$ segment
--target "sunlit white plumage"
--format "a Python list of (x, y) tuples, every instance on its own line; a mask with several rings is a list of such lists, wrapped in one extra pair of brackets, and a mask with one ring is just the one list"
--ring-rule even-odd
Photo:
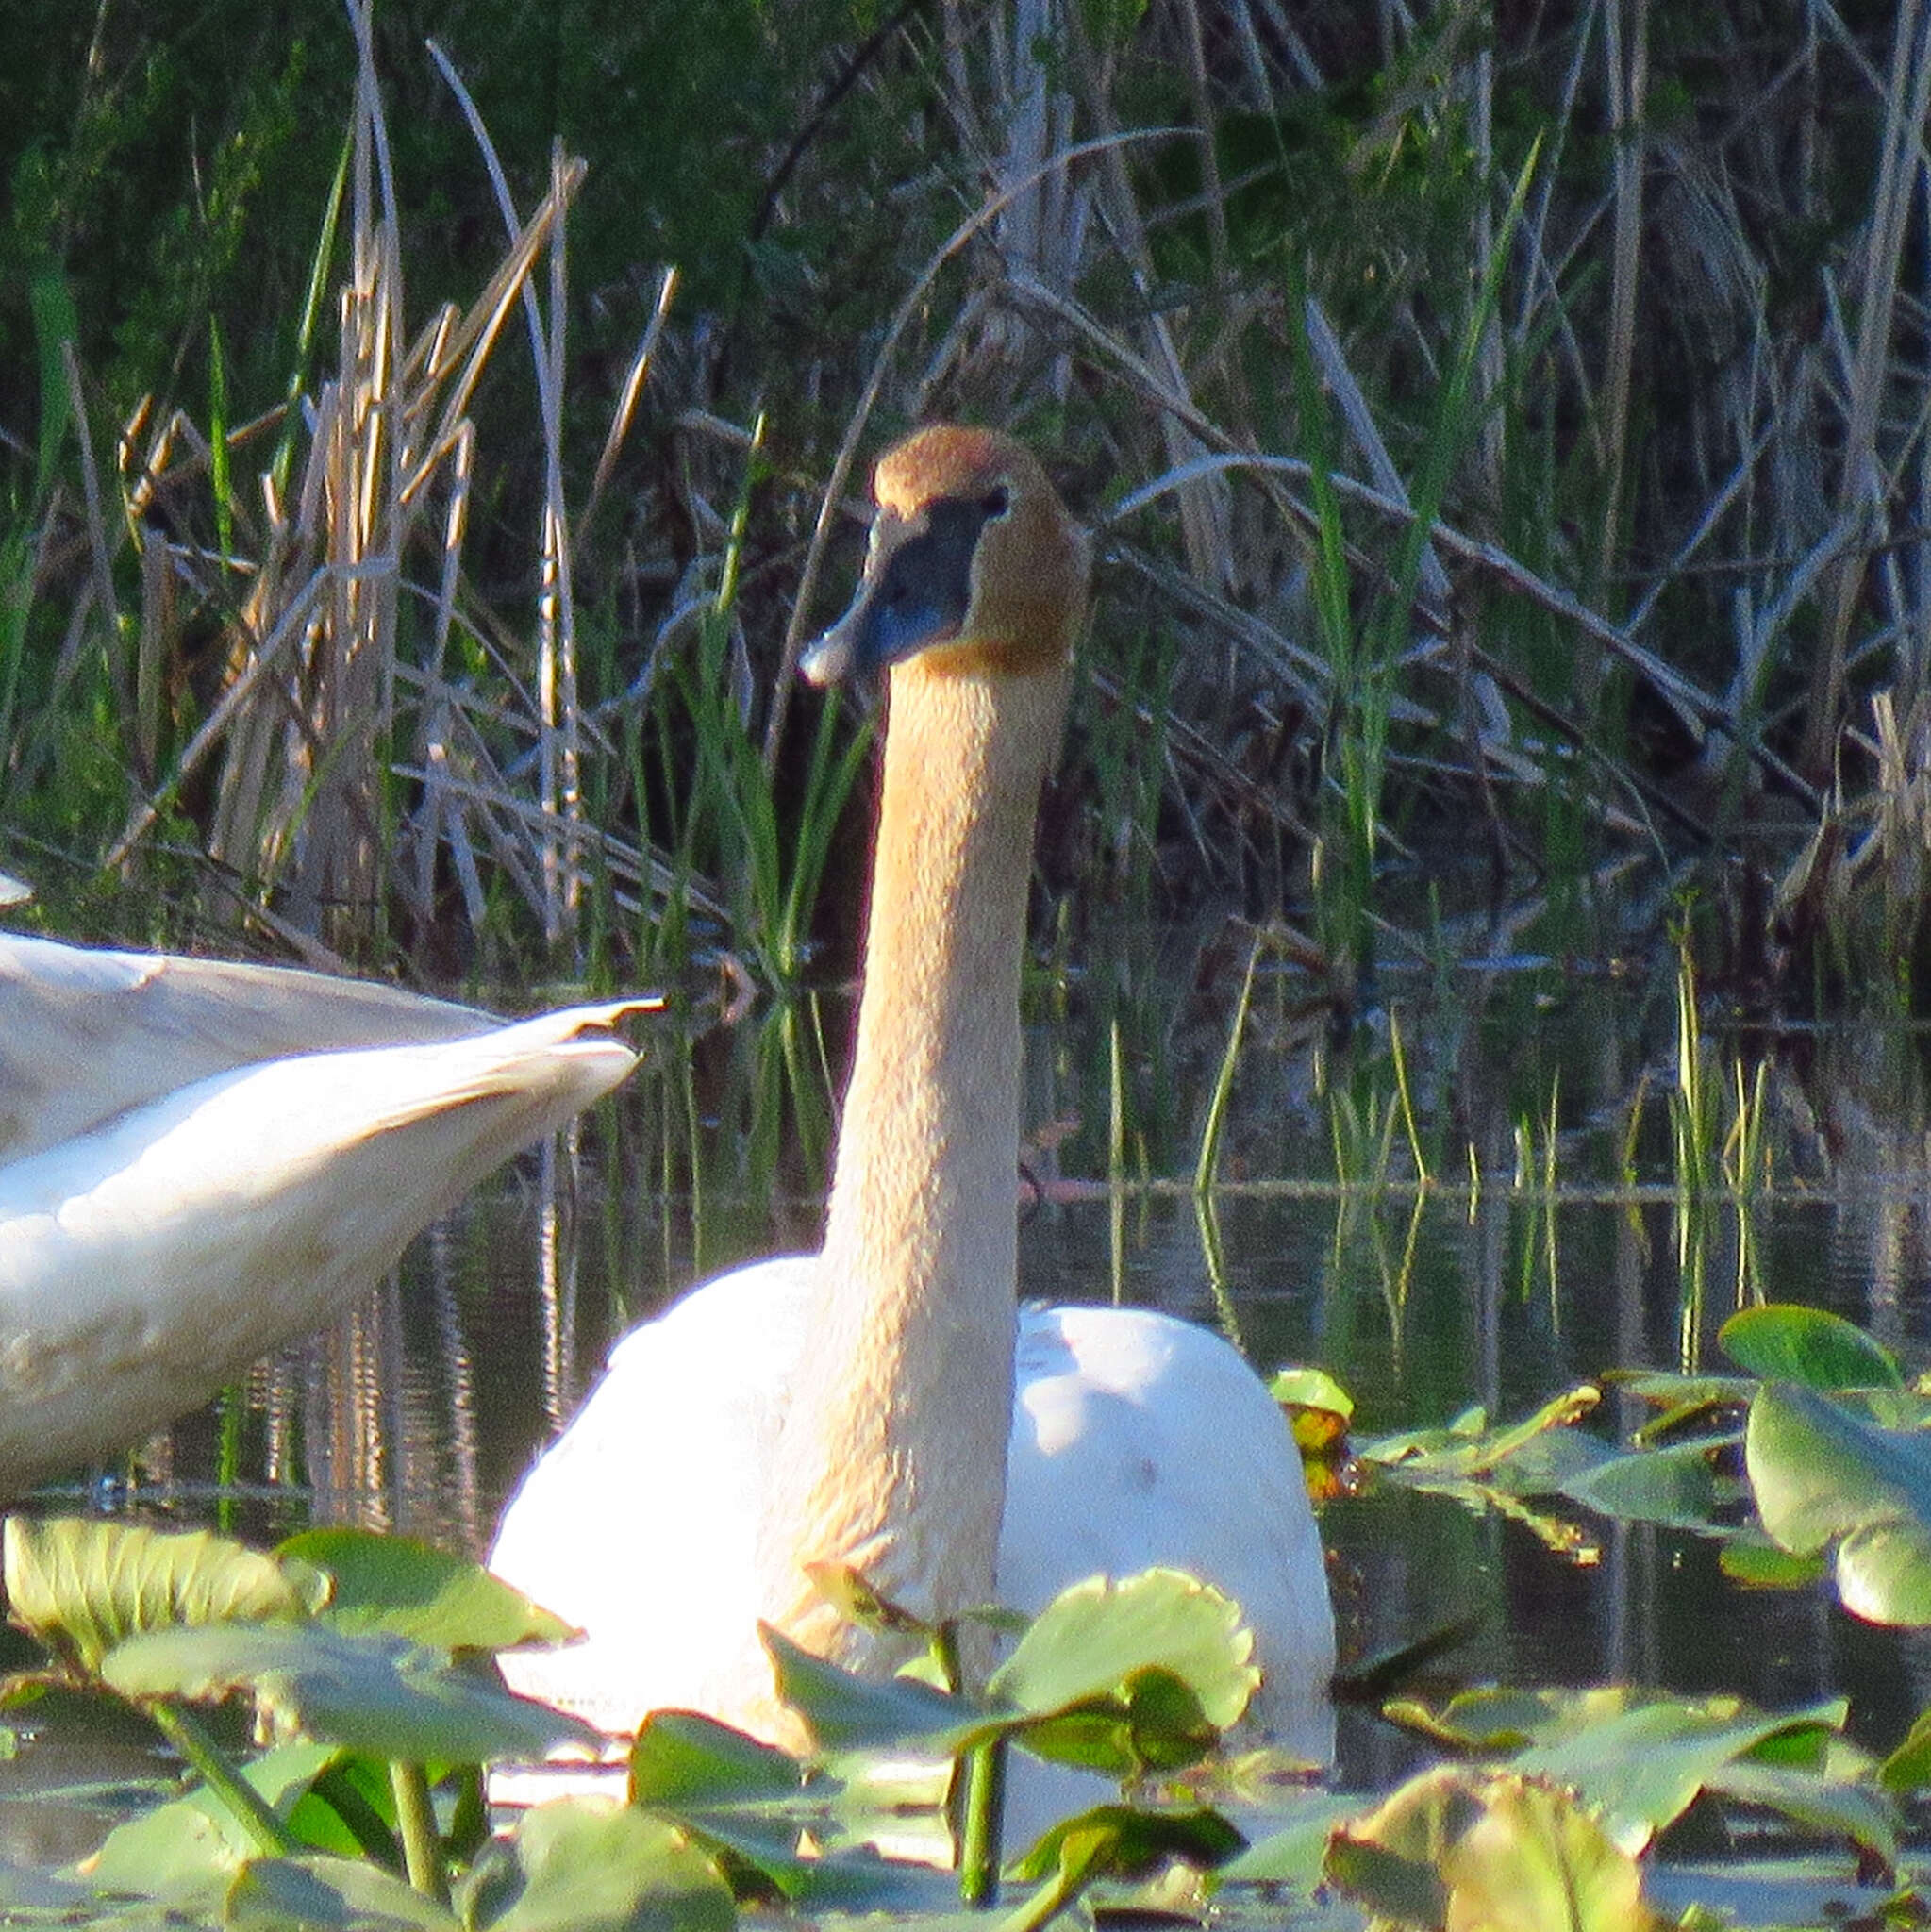
[(203, 1400), (264, 1352), (314, 1327), (389, 1268), (410, 1238), (503, 1160), (564, 1122), (627, 1074), (635, 1056), (607, 1030), (622, 1005), (571, 1009), (510, 1024), (465, 1008), (310, 974), (75, 948), (24, 936), (0, 935), (0, 1496), (43, 1475), (121, 1448)]
[(1107, 1308), (1017, 1309), (1016, 1273), (1020, 969), (1037, 794), (1057, 745), (1086, 583), (1085, 545), (1037, 463), (1005, 437), (942, 427), (917, 435), (880, 462), (872, 554), (858, 601), (806, 664), (820, 678), (890, 665), (891, 710), (858, 1034), (823, 1253), (758, 1263), (709, 1283), (624, 1338), (579, 1416), (530, 1473), (503, 1518), (491, 1567), (587, 1632), (579, 1645), (505, 1657), (512, 1684), (623, 1731), (658, 1707), (696, 1707), (784, 1743), (798, 1742), (754, 1633), (758, 1618), (856, 1668), (888, 1666), (886, 1641), (844, 1625), (816, 1594), (807, 1565), (850, 1563), (891, 1598), (928, 1617), (994, 1599), (1032, 1611), (1074, 1580), (1166, 1563), (1189, 1568), (1239, 1597), (1256, 1632), (1260, 1729), (1312, 1758), (1330, 1752), (1333, 1631), (1323, 1557), (1290, 1429), (1262, 1383), (1225, 1341), (1160, 1313)]

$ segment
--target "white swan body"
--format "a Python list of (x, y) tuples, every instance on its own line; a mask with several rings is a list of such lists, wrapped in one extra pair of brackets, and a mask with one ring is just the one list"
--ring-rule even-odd
[[(528, 1475), (492, 1552), (491, 1566), (590, 1634), (587, 1642), (501, 1658), (511, 1684), (613, 1733), (631, 1732), (652, 1709), (734, 1710), (743, 1643), (731, 1617), (756, 1614), (757, 1580), (752, 1534), (805, 1344), (818, 1257), (785, 1257), (740, 1269), (697, 1290), (619, 1342), (604, 1377), (565, 1435)], [(1291, 1439), (1277, 1407), (1242, 1357), (1217, 1335), (1164, 1313), (1107, 1307), (1022, 1308), (995, 1589), (1000, 1603), (1033, 1615), (1067, 1585), (1098, 1573), (1124, 1576), (1161, 1563), (1206, 1574), (1243, 1605), (1267, 1670), (1252, 1718), (1262, 1736), (1313, 1763), (1331, 1757), (1333, 1637), (1321, 1547)], [(585, 1524), (583, 1498), (607, 1499), (608, 1521)]]
[[(636, 1057), (607, 1030), (623, 1004), (557, 1012), (509, 1025), (461, 1008), (300, 974), (95, 952), (0, 934), (0, 1493), (122, 1447), (200, 1402), (266, 1351), (316, 1326), (393, 1263), (409, 1239), (503, 1160), (564, 1122), (628, 1074)], [(347, 1050), (290, 1053), (303, 1038)]]
[(1183, 1564), (1239, 1597), (1257, 1634), (1258, 1728), (1312, 1758), (1330, 1755), (1333, 1628), (1322, 1555), (1290, 1429), (1253, 1370), (1220, 1338), (1158, 1313), (1091, 1307), (1019, 1311), (1016, 1301), (1020, 974), (1038, 790), (1056, 752), (1087, 580), (1085, 546), (1038, 464), (1015, 442), (985, 432), (942, 427), (921, 432), (880, 462), (872, 551), (858, 602), (805, 664), (818, 678), (890, 664), (891, 709), (859, 1023), (823, 1253), (757, 1264), (707, 1285), (623, 1340), (587, 1405), (509, 1503), (491, 1561), (495, 1571), (587, 1632), (578, 1645), (504, 1657), (512, 1685), (624, 1731), (658, 1707), (697, 1707), (778, 1742), (801, 1743), (755, 1634), (759, 1618), (852, 1668), (889, 1668), (891, 1641), (852, 1628), (821, 1600), (807, 1571), (821, 1562), (854, 1566), (889, 1597), (931, 1619), (996, 1599), (1031, 1610), (1083, 1576)]

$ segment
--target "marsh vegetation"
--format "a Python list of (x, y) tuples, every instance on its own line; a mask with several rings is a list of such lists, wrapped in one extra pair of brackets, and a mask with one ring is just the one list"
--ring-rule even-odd
[[(813, 1239), (868, 822), (868, 722), (792, 687), (796, 649), (849, 586), (865, 460), (921, 414), (998, 421), (1038, 446), (1097, 538), (1098, 596), (1035, 873), (1028, 1288), (1162, 1297), (1228, 1323), (1261, 1361), (1319, 1357), (1361, 1400), (1363, 1435), (1488, 1413), (1413, 1453), (1511, 1526), (1442, 1533), (1377, 1502), (1421, 1574), (1513, 1567), (1513, 1538), (1565, 1539), (1519, 1480), (1490, 1482), (1488, 1427), (1614, 1365), (1705, 1372), (1725, 1316), (1803, 1279), (1913, 1359), (1922, 1350), (1927, 748), (1923, 144), (1931, 38), (1927, 9), (1204, 6), (665, 5), (208, 6), (186, 20), (114, 6), (15, 24), (0, 99), (9, 199), (0, 305), (0, 867), (38, 888), (23, 917), (66, 935), (341, 961), (444, 991), (663, 984), (679, 1003), (661, 1074), (563, 1159), (576, 1244), (543, 1231), (523, 1368), (491, 1366), (486, 1219), (446, 1228), (378, 1310), (129, 1462), (144, 1498), (256, 1523), (433, 1500), (438, 1539), (473, 1549), (543, 1421), (567, 1409), (612, 1328), (723, 1261)], [(1742, 1760), (1843, 1766), (1839, 1711), (1652, 1717), (1628, 1724), (1706, 1726)], [(1709, 1531), (1650, 1519), (1605, 1546), (1663, 1595)], [(1817, 1816), (1881, 1865), (1897, 1828), (1859, 1768)], [(1673, 1664), (1622, 1632), (1603, 1674), (1738, 1689), (1698, 1651)], [(1894, 1657), (1850, 1724), (1888, 1755), (1914, 1715)], [(1458, 1752), (1493, 1715), (1435, 1704), (1408, 1725)], [(709, 1925), (732, 1909), (711, 1865), (662, 1881)], [(1534, 1801), (1495, 1784), (1414, 1802), (1512, 1816)], [(1279, 1222), (1257, 1184), (1315, 1184), (1321, 1218)], [(1558, 1700), (1507, 1720), (1542, 1740), (1582, 1721)], [(428, 1446), (392, 1426), (426, 1401), (452, 1419)], [(1723, 1428), (1680, 1459), (1735, 1475)], [(1699, 1397), (1721, 1421), (1755, 1399), (1728, 1382)], [(1857, 1427), (1905, 1427), (1900, 1397), (1859, 1409)], [(1832, 1450), (1856, 1481), (1894, 1444)], [(1525, 1825), (1574, 1849), (1568, 1817)]]

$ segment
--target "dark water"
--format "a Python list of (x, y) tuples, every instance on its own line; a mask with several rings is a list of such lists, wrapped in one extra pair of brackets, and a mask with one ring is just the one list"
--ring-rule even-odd
[[(1866, 1324), (1917, 1369), (1931, 1358), (1926, 1139), (1913, 1041), (1880, 1055), (1858, 1039), (1787, 1051), (1765, 1097), (1777, 1152), (1768, 1191), (1708, 1201), (1686, 1222), (1673, 1185), (1661, 1093), (1641, 1098), (1650, 1054), (1638, 1037), (1570, 1027), (1567, 1045), (1499, 1028), (1511, 1055), (1472, 1068), (1464, 1039), (1413, 1057), (1405, 1073), (1435, 1134), (1431, 1188), (1415, 1188), (1406, 1130), (1373, 1110), (1395, 1087), (1361, 1078), (1353, 1129), (1334, 1130), (1353, 1070), (1322, 1063), (1325, 1048), (1284, 1011), (1256, 1016), (1209, 1208), (1187, 1185), (1133, 1179), (1136, 1148), (1168, 1175), (1190, 1174), (1203, 1101), (1157, 1106), (1159, 1094), (1206, 1094), (1224, 1041), (1224, 1013), (1131, 1090), (1107, 1073), (1125, 1057), (1047, 1029), (1030, 1046), (1030, 1115), (1056, 1125), (1030, 1150), (1021, 1250), (1024, 1295), (1155, 1305), (1231, 1332), (1259, 1365), (1318, 1361), (1354, 1392), (1360, 1433), (1443, 1422), (1474, 1404), (1509, 1418), (1612, 1366), (1714, 1364), (1721, 1320), (1753, 1298), (1809, 1301)], [(396, 1275), (324, 1334), (285, 1350), (225, 1397), (88, 1483), (43, 1498), (271, 1537), (310, 1521), (355, 1521), (482, 1553), (505, 1492), (591, 1381), (614, 1332), (734, 1260), (816, 1241), (812, 1148), (824, 1144), (824, 1087), (814, 1036), (793, 1030), (787, 1050), (767, 1032), (661, 1050), (651, 1070), (554, 1151), (525, 1158), (414, 1245)], [(1558, 1556), (1525, 1524), (1388, 1487), (1329, 1503), (1323, 1517), (1345, 1654), (1371, 1655), (1471, 1615), (1480, 1628), (1448, 1666), (1457, 1680), (1573, 1684), (1613, 1679), (1739, 1694), (1775, 1707), (1847, 1692), (1860, 1740), (1887, 1746), (1931, 1696), (1919, 1644), (1848, 1620), (1822, 1594), (1744, 1596), (1719, 1578), (1713, 1550), (1693, 1537), (1620, 1528), (1571, 1511), (1584, 1549)], [(1412, 1761), (1411, 1746), (1388, 1729), (1349, 1718), (1340, 1770), (1349, 1784), (1383, 1785)], [(1643, 1188), (1608, 1192), (1583, 1185), (1609, 1149), (1634, 1148)], [(1123, 1184), (1102, 1185), (1110, 1145), (1124, 1150)]]

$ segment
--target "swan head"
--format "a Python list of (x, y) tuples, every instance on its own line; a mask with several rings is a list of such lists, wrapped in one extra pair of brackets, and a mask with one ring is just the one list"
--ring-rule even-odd
[(1086, 610), (1089, 546), (1038, 460), (1022, 443), (993, 430), (941, 425), (920, 430), (883, 456), (874, 474), (875, 514), (863, 580), (850, 611), (807, 651), (800, 667), (811, 682), (826, 686), (917, 659), (928, 673), (1024, 675), (1061, 670), (1068, 664)]

